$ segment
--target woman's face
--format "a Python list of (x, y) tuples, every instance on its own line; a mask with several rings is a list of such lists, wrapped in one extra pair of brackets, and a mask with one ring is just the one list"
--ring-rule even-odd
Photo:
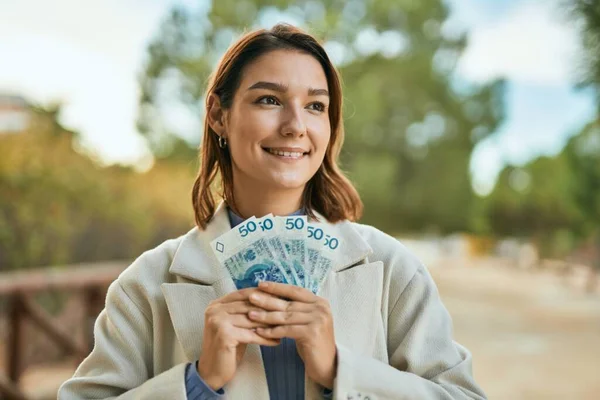
[(257, 190), (303, 188), (321, 165), (330, 139), (330, 123), (328, 113), (329, 101), (327, 80), (323, 69), (317, 60), (309, 55), (294, 51), (276, 50), (261, 56), (245, 68), (231, 107), (225, 114), (225, 125), (224, 134), (227, 139), (233, 163), (234, 183), (247, 187), (249, 183)]

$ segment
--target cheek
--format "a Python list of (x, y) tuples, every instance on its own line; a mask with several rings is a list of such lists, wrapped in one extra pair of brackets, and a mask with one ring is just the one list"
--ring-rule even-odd
[(234, 105), (232, 109), (230, 123), (228, 127), (230, 136), (235, 136), (238, 141), (247, 143), (261, 140), (272, 128), (273, 123), (272, 116), (262, 110), (257, 109), (254, 105), (243, 102)]
[(248, 113), (243, 121), (238, 121), (230, 126), (229, 139), (229, 143), (231, 154), (235, 163), (245, 168), (250, 168), (252, 161), (257, 155), (257, 143), (264, 139), (268, 130), (263, 121), (255, 115)]
[(317, 154), (322, 156), (324, 155), (329, 144), (331, 138), (331, 134), (330, 125), (328, 121), (319, 124), (313, 131), (314, 132), (312, 140), (317, 149)]
[(259, 141), (261, 138), (261, 134), (262, 130), (260, 128), (262, 125), (254, 119), (248, 118), (246, 122), (238, 125), (235, 130), (232, 130), (231, 134), (235, 135), (235, 140), (241, 144), (242, 143), (246, 145), (253, 142)]
[(252, 109), (245, 109), (243, 112), (239, 113), (240, 118), (236, 122), (235, 130), (237, 134), (243, 136), (243, 139), (248, 142), (258, 142), (271, 135), (277, 131), (278, 123), (277, 113), (271, 112), (259, 111)]

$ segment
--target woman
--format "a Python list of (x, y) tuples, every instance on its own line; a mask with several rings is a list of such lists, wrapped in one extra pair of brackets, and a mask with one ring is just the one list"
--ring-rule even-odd
[[(359, 218), (363, 207), (356, 191), (335, 164), (343, 141), (341, 84), (337, 73), (320, 44), (313, 37), (285, 24), (249, 33), (232, 45), (216, 68), (207, 92), (205, 127), (201, 156), (202, 164), (192, 192), (197, 227), (182, 237), (168, 241), (138, 258), (109, 288), (105, 308), (95, 324), (95, 348), (60, 390), (59, 399), (104, 398), (210, 399), (214, 398), (253, 399), (326, 398), (347, 399), (481, 399), (486, 397), (472, 378), (470, 352), (452, 341), (451, 320), (426, 269), (400, 243), (375, 228), (351, 222)], [(313, 223), (322, 223), (339, 238), (341, 248), (318, 295), (296, 286), (271, 283), (237, 291), (227, 271), (219, 265), (210, 248), (210, 242), (250, 216), (260, 217), (270, 213), (277, 215), (305, 213)], [(211, 190), (216, 177), (221, 177), (223, 202), (217, 206)]]

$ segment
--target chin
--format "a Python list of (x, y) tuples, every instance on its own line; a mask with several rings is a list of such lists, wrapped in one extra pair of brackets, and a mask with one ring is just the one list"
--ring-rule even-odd
[(287, 172), (281, 172), (277, 173), (272, 176), (273, 180), (272, 180), (275, 185), (281, 188), (288, 189), (296, 189), (303, 186), (307, 183), (307, 179), (299, 172), (293, 171), (289, 171)]

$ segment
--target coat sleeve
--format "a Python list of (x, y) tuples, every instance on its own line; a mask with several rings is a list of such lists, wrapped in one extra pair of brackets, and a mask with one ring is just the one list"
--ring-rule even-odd
[(78, 367), (73, 377), (66, 381), (59, 390), (58, 400), (121, 398), (122, 399), (186, 399), (185, 378), (185, 364), (180, 364), (154, 376), (152, 357), (152, 326), (149, 318), (130, 298), (118, 279), (110, 285), (107, 295), (105, 308), (100, 314), (95, 323), (94, 330), (95, 345), (91, 353)]
[(393, 399), (397, 400), (450, 399), (486, 399), (485, 394), (473, 379), (470, 352), (452, 340), (452, 324), (450, 316), (440, 299), (437, 288), (427, 270), (417, 260), (418, 268), (402, 292), (389, 309), (387, 342), (389, 359), (389, 364), (359, 354), (338, 344), (338, 367), (335, 385), (335, 400), (357, 399)]

